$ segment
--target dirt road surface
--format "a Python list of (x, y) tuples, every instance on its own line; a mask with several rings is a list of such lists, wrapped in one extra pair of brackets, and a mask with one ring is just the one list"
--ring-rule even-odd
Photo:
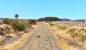
[(35, 28), (37, 29), (33, 31), (33, 35), (32, 36), (28, 41), (29, 42), (25, 44), (27, 45), (23, 45), (25, 46), (20, 50), (59, 50), (59, 48), (57, 48), (56, 43), (56, 42), (52, 36), (51, 33), (45, 25), (41, 24), (40, 24), (38, 28)]

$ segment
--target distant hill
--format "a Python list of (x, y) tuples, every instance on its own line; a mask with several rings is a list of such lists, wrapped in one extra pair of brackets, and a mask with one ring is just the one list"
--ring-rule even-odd
[(39, 18), (38, 21), (70, 21), (70, 19), (65, 19), (67, 18), (62, 19), (57, 17), (45, 17), (43, 18)]

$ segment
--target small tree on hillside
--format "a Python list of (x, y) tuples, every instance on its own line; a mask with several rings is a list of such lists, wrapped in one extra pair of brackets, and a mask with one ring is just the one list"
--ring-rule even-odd
[(15, 18), (18, 19), (19, 15), (17, 14), (15, 14)]

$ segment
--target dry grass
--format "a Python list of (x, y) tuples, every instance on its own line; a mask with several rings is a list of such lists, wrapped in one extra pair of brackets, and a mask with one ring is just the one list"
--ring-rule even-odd
[[(66, 43), (70, 41), (74, 41), (73, 40), (69, 34), (65, 34), (66, 30), (70, 28), (68, 27), (65, 29), (60, 30), (62, 29), (59, 30), (59, 27), (55, 25), (51, 27), (48, 25), (49, 30), (53, 33), (52, 34), (56, 41), (57, 45), (57, 47), (58, 47), (63, 50), (78, 50), (78, 49), (71, 46)], [(61, 24), (61, 26), (62, 26), (62, 25)], [(69, 41), (67, 41), (67, 40), (68, 40)]]
[(58, 47), (62, 49), (63, 50), (79, 50), (76, 48), (74, 48), (70, 46), (66, 43), (65, 44), (65, 40), (63, 39), (59, 39), (59, 41), (57, 43)]
[(3, 49), (12, 50), (19, 50), (23, 47), (30, 37), (31, 37), (32, 33), (30, 32), (31, 33), (26, 33), (21, 37), (23, 38), (21, 38), (17, 41), (12, 44), (9, 44), (5, 46), (2, 48), (0, 48), (0, 50), (5, 50)]
[[(33, 30), (27, 33), (25, 33), (22, 35), (22, 39), (21, 37), (17, 42), (16, 40), (13, 44), (9, 44), (1, 48), (0, 49), (1, 50), (19, 50), (28, 42), (28, 38), (29, 40), (32, 35)], [(33, 26), (34, 28), (39, 27), (37, 25), (35, 26), (36, 25)]]

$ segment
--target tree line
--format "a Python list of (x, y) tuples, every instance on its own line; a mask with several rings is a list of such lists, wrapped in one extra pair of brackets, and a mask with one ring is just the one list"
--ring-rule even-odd
[(56, 17), (45, 17), (43, 18), (39, 18), (38, 21), (69, 21), (71, 19), (63, 19)]
[[(64, 18), (66, 19), (61, 19), (61, 18), (48, 16), (48, 17), (41, 18), (37, 19), (28, 19), (26, 20), (33, 21), (33, 22), (36, 21), (69, 21), (71, 19), (68, 19)], [(27, 19), (17, 19), (20, 17), (19, 14), (15, 14), (14, 17), (15, 17), (14, 21), (15, 19), (18, 20), (25, 20)], [(7, 18), (6, 18), (4, 19), (9, 19)], [(13, 19), (12, 18), (12, 20), (13, 20)]]

